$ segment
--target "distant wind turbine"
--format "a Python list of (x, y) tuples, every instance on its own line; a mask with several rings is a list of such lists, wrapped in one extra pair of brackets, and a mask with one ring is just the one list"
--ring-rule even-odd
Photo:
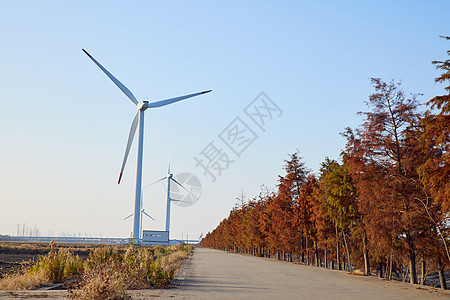
[[(142, 228), (143, 215), (144, 215), (153, 220), (154, 222), (155, 220), (152, 216), (147, 213), (143, 207), (143, 201), (144, 197), (143, 194), (143, 190), (141, 193), (141, 201), (140, 218), (140, 229), (139, 227), (140, 238), (142, 238), (142, 232), (143, 226)], [(134, 215), (133, 213), (124, 218), (124, 220), (130, 219), (129, 218)]]
[(137, 153), (137, 166), (136, 170), (135, 193), (134, 213), (133, 232), (133, 238), (138, 244), (140, 241), (140, 220), (141, 196), (142, 174), (143, 150), (144, 126), (144, 113), (147, 108), (157, 108), (183, 100), (192, 97), (212, 92), (209, 90), (200, 92), (154, 102), (150, 103), (147, 101), (143, 101), (139, 102), (128, 88), (126, 87), (108, 71), (95, 59), (89, 54), (86, 50), (82, 49), (85, 54), (113, 81), (116, 85), (137, 107), (137, 113), (132, 123), (120, 173), (118, 183), (120, 183), (131, 146), (136, 130), (139, 124), (139, 129)]
[(170, 189), (171, 191), (171, 181), (172, 181), (179, 186), (188, 192), (192, 197), (196, 198), (194, 194), (185, 187), (174, 178), (173, 179), (173, 175), (170, 170), (170, 163), (169, 161), (168, 171), (167, 175), (164, 177), (143, 188), (146, 188), (161, 181), (166, 180), (167, 180), (167, 185), (166, 216), (166, 220), (165, 231), (169, 232), (170, 228), (170, 220), (171, 206), (171, 202), (186, 202), (184, 201), (171, 198)]

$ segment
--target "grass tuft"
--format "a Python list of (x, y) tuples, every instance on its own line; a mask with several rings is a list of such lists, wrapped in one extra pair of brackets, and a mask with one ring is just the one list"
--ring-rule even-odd
[(46, 279), (39, 276), (40, 275), (25, 273), (16, 273), (14, 274), (10, 274), (1, 279), (0, 280), (0, 290), (29, 290), (38, 288), (45, 284), (50, 284)]
[(39, 277), (46, 279), (46, 281), (54, 283), (61, 283), (73, 278), (79, 275), (83, 272), (83, 261), (79, 257), (72, 254), (69, 249), (60, 249), (56, 252), (52, 251), (48, 254), (44, 256), (39, 256), (38, 262), (31, 268), (30, 273), (31, 275), (35, 274)]

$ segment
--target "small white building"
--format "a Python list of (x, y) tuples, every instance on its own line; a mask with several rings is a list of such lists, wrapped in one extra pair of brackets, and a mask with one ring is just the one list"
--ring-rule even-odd
[(147, 230), (143, 230), (142, 243), (142, 245), (151, 246), (157, 245), (168, 246), (169, 244), (169, 231), (159, 231)]

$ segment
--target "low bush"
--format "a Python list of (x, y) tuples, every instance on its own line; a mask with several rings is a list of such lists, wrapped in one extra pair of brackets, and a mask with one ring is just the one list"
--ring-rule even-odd
[(30, 272), (31, 275), (35, 274), (39, 277), (46, 279), (46, 281), (54, 283), (61, 283), (70, 279), (74, 278), (82, 273), (84, 268), (83, 262), (79, 257), (72, 254), (69, 249), (60, 249), (55, 252), (53, 248), (47, 255), (43, 256), (39, 256), (39, 259), (31, 269)]
[(69, 286), (68, 290), (71, 297), (75, 299), (125, 299), (126, 295), (125, 291), (127, 284), (127, 279), (123, 274), (121, 264), (111, 258), (106, 260), (101, 263), (91, 262), (89, 267), (86, 268), (81, 278), (75, 283)]

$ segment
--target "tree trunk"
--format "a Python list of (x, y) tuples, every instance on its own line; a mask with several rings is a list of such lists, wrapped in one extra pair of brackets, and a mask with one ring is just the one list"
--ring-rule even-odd
[(346, 265), (345, 252), (343, 256), (342, 254), (342, 259), (341, 264), (342, 262), (342, 266), (341, 270), (345, 271), (346, 269)]
[(446, 281), (444, 271), (444, 266), (443, 266), (441, 258), (439, 256), (438, 261), (438, 271), (440, 283), (441, 289), (445, 289), (444, 290), (447, 288), (446, 285)]
[(328, 268), (328, 260), (327, 253), (327, 251), (328, 253), (327, 248), (325, 248), (324, 253), (324, 268)]
[(391, 252), (390, 256), (390, 260), (389, 275), (388, 280), (391, 280), (392, 278), (392, 263), (393, 265), (392, 260), (393, 260), (392, 257), (392, 252)]
[(369, 256), (369, 252), (367, 248), (367, 236), (365, 230), (364, 231), (363, 246), (364, 264), (365, 270), (364, 274), (367, 276), (370, 276), (370, 265)]
[(337, 223), (335, 223), (336, 233), (336, 248), (337, 246), (336, 257), (337, 269), (340, 270), (341, 270), (340, 255), (339, 239), (338, 234), (338, 230)]
[(383, 266), (382, 262), (379, 262), (379, 267), (378, 265), (379, 271), (379, 278), (383, 278)]
[(347, 258), (348, 270), (350, 273), (352, 270), (352, 266), (350, 257), (349, 252), (348, 246), (346, 240), (345, 233), (344, 229), (342, 232), (345, 246), (347, 254)]
[(414, 245), (410, 238), (409, 239), (408, 243), (409, 249), (409, 262), (410, 278), (410, 282), (411, 284), (415, 284), (417, 283), (416, 264), (416, 257), (414, 247)]
[(304, 240), (304, 236), (302, 231), (301, 246), (301, 262), (304, 263), (304, 258), (305, 260), (304, 253), (305, 245)]
[(309, 261), (308, 241), (308, 237), (306, 235), (305, 239), (305, 243), (306, 259), (306, 264), (308, 264), (308, 266), (310, 262)]
[(425, 281), (426, 271), (426, 262), (424, 257), (422, 257), (421, 264), (421, 276), (420, 285), (424, 285)]
[(301, 247), (302, 251), (301, 256), (301, 262), (304, 263), (305, 263), (305, 253), (304, 255), (305, 247), (305, 239), (302, 231), (302, 236)]
[(319, 263), (318, 246), (317, 245), (317, 239), (316, 236), (314, 240), (315, 254), (315, 263), (316, 267), (319, 267), (320, 266)]

